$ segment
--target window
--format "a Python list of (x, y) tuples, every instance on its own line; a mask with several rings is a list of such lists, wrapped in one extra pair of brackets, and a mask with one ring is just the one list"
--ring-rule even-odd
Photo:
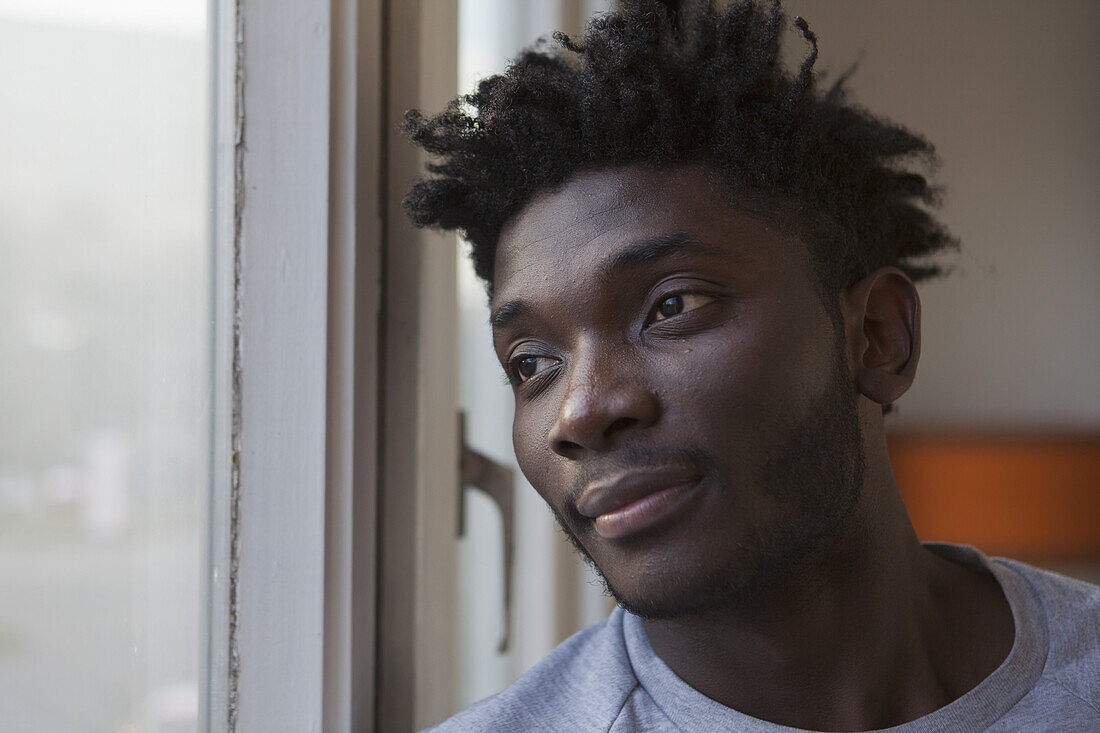
[(162, 4), (45, 2), (0, 4), (0, 68), (4, 69), (4, 92), (0, 97), (0, 370), (0, 718), (9, 730), (116, 731), (194, 729), (199, 716), (203, 545), (211, 443), (211, 255), (209, 241), (209, 54), (205, 3), (199, 0)]

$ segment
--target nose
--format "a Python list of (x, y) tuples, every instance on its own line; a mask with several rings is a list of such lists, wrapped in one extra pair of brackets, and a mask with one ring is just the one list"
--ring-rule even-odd
[(549, 446), (556, 453), (567, 458), (577, 459), (587, 452), (602, 452), (613, 446), (624, 434), (647, 427), (658, 420), (660, 412), (659, 399), (653, 391), (640, 383), (635, 369), (614, 368), (615, 360), (612, 356), (575, 362), (572, 366), (565, 393), (548, 436)]

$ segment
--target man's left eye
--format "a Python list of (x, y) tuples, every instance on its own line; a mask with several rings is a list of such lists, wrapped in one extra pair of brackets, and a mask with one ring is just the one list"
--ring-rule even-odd
[(711, 296), (695, 293), (678, 293), (665, 298), (657, 304), (650, 319), (651, 322), (658, 322), (696, 309), (705, 305), (713, 300)]

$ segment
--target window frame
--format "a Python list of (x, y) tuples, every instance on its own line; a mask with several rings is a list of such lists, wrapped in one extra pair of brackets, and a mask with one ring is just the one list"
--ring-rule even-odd
[(410, 730), (451, 714), (454, 580), (447, 561), (453, 556), (458, 460), (454, 250), (452, 237), (412, 229), (400, 207), (401, 194), (424, 160), (397, 132), (406, 107), (437, 108), (456, 93), (457, 1), (341, 0), (228, 0), (211, 4), (214, 100), (212, 201), (215, 284), (213, 453), (206, 566), (206, 611), (201, 720), (205, 730)]

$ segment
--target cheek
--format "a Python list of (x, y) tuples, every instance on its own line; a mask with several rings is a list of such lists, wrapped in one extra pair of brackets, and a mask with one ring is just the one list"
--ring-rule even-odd
[(744, 407), (756, 402), (772, 402), (776, 393), (782, 393), (784, 363), (771, 345), (738, 332), (717, 331), (694, 339), (680, 351), (660, 361), (661, 381), (666, 385), (671, 409), (679, 401), (707, 415), (714, 408)]
[(525, 477), (540, 494), (549, 500), (547, 491), (555, 479), (549, 474), (555, 457), (548, 445), (548, 436), (552, 421), (548, 419), (546, 413), (548, 408), (537, 409), (530, 405), (524, 406), (516, 405), (512, 431), (513, 444), (518, 464)]
[(529, 467), (533, 462), (531, 426), (517, 404), (514, 415), (512, 430), (513, 445), (518, 463), (525, 476), (530, 480), (530, 472)]
[(685, 342), (683, 348), (666, 354), (653, 365), (660, 374), (662, 398), (670, 420), (691, 431), (697, 421), (705, 432), (725, 441), (749, 443), (776, 438), (771, 433), (820, 393), (825, 386), (832, 369), (831, 352), (822, 348), (822, 339), (804, 326), (793, 327), (779, 319), (741, 320)]

